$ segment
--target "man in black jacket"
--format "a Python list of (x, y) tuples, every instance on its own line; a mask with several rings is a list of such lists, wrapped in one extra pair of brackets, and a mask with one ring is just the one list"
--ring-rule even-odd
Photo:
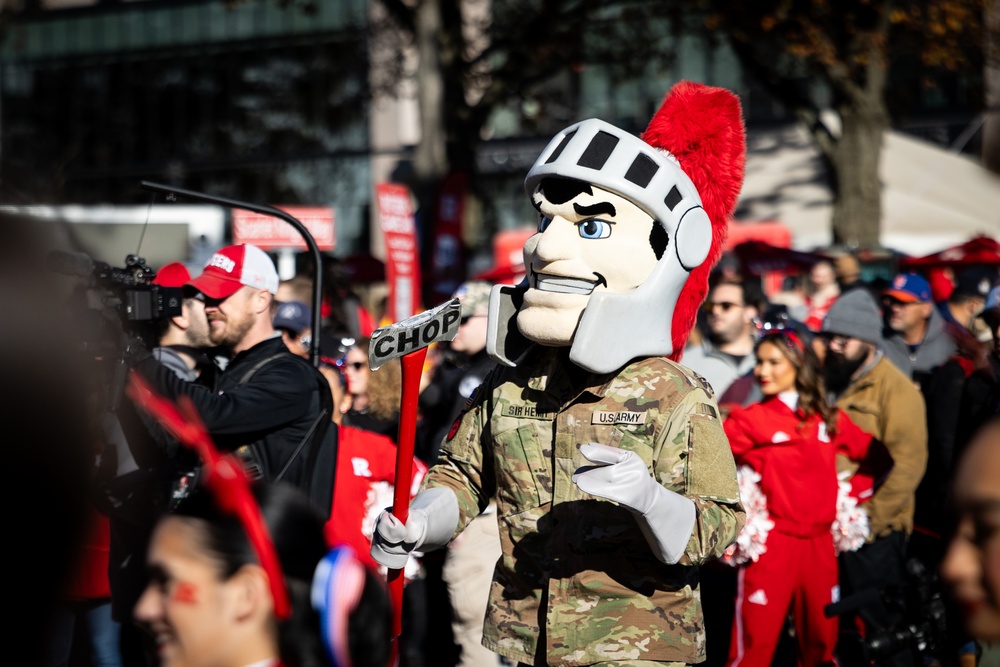
[(304, 359), (290, 353), (271, 323), (279, 279), (273, 261), (257, 246), (242, 244), (224, 247), (212, 256), (202, 274), (184, 287), (205, 303), (211, 343), (229, 351), (231, 360), (210, 388), (181, 380), (140, 347), (131, 354), (134, 369), (153, 386), (153, 390), (171, 400), (183, 395), (191, 399), (219, 450), (238, 452), (250, 474), (307, 488), (314, 442), (319, 442), (330, 426), (329, 388), (323, 376)]

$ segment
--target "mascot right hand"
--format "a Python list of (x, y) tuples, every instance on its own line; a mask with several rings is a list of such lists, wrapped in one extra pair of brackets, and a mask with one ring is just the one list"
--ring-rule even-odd
[(446, 488), (434, 488), (420, 492), (410, 505), (408, 517), (405, 524), (388, 510), (383, 511), (377, 519), (372, 536), (371, 555), (379, 563), (391, 569), (403, 569), (409, 556), (413, 551), (428, 551), (443, 547), (450, 541), (457, 527), (459, 517), (457, 500), (453, 492)]

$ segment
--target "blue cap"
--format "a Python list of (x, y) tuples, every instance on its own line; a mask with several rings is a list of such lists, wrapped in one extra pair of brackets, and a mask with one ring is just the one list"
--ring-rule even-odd
[(918, 274), (914, 273), (900, 273), (893, 280), (889, 289), (885, 291), (883, 295), (905, 303), (928, 302), (932, 301), (930, 285), (927, 280)]
[(1000, 315), (1000, 286), (996, 286), (991, 289), (986, 298), (984, 308), (978, 315), (978, 317), (982, 318), (989, 314), (996, 314)]
[(278, 329), (286, 329), (298, 333), (310, 327), (312, 322), (311, 310), (306, 304), (296, 301), (282, 302), (278, 307), (273, 322), (273, 326)]

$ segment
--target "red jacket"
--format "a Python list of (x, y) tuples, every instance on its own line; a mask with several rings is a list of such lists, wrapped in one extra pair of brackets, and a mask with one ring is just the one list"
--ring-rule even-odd
[[(339, 429), (337, 473), (333, 493), (333, 512), (325, 527), (325, 535), (329, 545), (347, 544), (354, 548), (359, 559), (375, 569), (379, 567), (370, 555), (371, 535), (375, 520), (382, 510), (391, 506), (395, 477), (396, 445), (389, 437), (340, 424)], [(414, 457), (410, 493), (411, 500), (427, 471), (426, 465)]]
[(761, 475), (760, 487), (767, 500), (768, 511), (777, 528), (783, 532), (808, 536), (828, 531), (835, 518), (838, 487), (836, 456), (842, 454), (858, 462), (867, 456), (874, 438), (855, 425), (843, 411), (838, 410), (835, 435), (827, 436), (825, 425), (817, 414), (806, 420), (800, 408), (794, 412), (777, 397), (768, 397), (759, 403), (733, 409), (724, 424), (737, 465), (748, 465)]

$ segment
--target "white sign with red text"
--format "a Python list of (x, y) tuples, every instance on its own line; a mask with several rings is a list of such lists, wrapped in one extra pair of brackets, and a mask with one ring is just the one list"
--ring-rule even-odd
[[(264, 250), (284, 248), (299, 248), (305, 251), (308, 247), (300, 232), (285, 219), (242, 209), (232, 209), (233, 227), (233, 240), (235, 244), (246, 243), (258, 246)], [(313, 237), (320, 251), (334, 250), (336, 243), (334, 211), (332, 207), (276, 206), (281, 210), (300, 221)]]

